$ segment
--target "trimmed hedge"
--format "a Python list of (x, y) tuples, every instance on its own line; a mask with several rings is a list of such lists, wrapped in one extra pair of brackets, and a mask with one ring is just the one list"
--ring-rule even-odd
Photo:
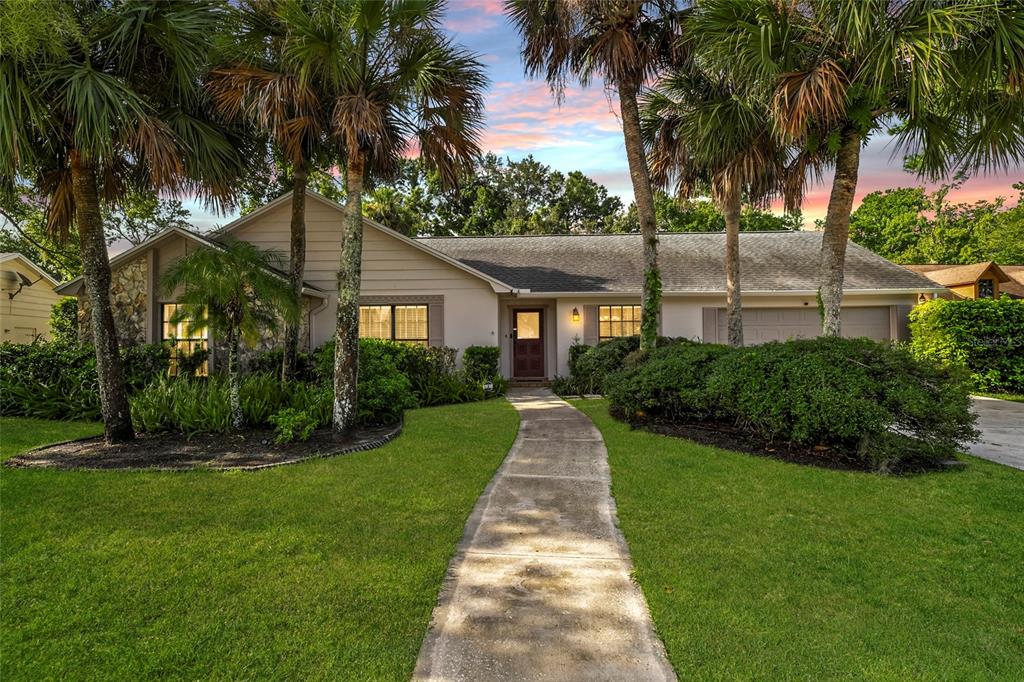
[(969, 370), (974, 386), (977, 390), (997, 392), (1024, 392), (1024, 300), (1014, 299), (1004, 296), (999, 299), (955, 300), (936, 299), (917, 306), (910, 311), (911, 350), (916, 357), (937, 361), (946, 364), (961, 364)]
[[(100, 406), (94, 346), (74, 343), (49, 342), (45, 343), (24, 344), (0, 343), (0, 414), (34, 417), (48, 419), (77, 419), (92, 420), (100, 418)], [(133, 345), (121, 349), (122, 369), (129, 393), (136, 392), (162, 374), (166, 374), (169, 364), (169, 351), (163, 345)]]
[(727, 423), (761, 441), (783, 441), (808, 446), (824, 446), (813, 451), (822, 458), (857, 462), (866, 467), (887, 472), (922, 463), (931, 464), (951, 458), (965, 442), (976, 437), (966, 378), (961, 371), (914, 358), (906, 349), (863, 339), (819, 338), (740, 348), (685, 342), (653, 350), (646, 359), (607, 378), (608, 394), (615, 413), (633, 422), (658, 421), (681, 423)]

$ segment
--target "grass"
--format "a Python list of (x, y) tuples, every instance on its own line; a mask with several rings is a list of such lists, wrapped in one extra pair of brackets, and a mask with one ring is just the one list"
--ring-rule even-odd
[[(194, 679), (409, 679), (449, 560), (471, 509), (516, 436), (518, 418), (508, 402), (497, 401), (410, 411), (402, 437), (378, 450), (255, 472), (79, 472), (4, 470), (0, 476), (2, 500), (2, 679), (136, 679), (147, 677)], [(40, 441), (67, 437), (63, 426), (38, 431)], [(23, 426), (23, 420), (3, 420), (3, 440)], [(26, 436), (12, 449), (30, 445)]]
[(602, 431), (608, 448), (618, 516), (653, 618), (680, 679), (1019, 679), (1024, 648), (1024, 592), (1020, 585), (1024, 562), (1024, 472), (968, 457), (966, 470), (901, 478), (821, 469), (705, 447), (686, 441), (633, 430), (609, 417), (605, 401), (577, 401)]
[(102, 434), (103, 429), (102, 424), (91, 422), (58, 422), (40, 419), (9, 417), (0, 417), (0, 462), (16, 454), (40, 445), (88, 437)]
[(1004, 400), (1016, 402), (1024, 402), (1024, 394), (976, 392), (973, 394), (980, 396)]

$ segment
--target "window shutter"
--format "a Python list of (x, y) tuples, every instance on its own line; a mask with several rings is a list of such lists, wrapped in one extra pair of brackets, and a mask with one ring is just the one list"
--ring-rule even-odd
[(428, 345), (432, 347), (439, 347), (444, 346), (444, 306), (442, 302), (428, 304)]
[(718, 331), (717, 308), (711, 307), (702, 307), (703, 325), (702, 341), (706, 343), (718, 343)]
[(598, 327), (599, 313), (597, 305), (583, 305), (583, 343), (592, 346), (597, 345), (599, 338), (599, 329)]

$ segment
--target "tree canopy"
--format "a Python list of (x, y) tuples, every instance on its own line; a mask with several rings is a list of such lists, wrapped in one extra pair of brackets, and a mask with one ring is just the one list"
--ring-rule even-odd
[(964, 264), (991, 260), (1005, 264), (1024, 263), (1024, 183), (1017, 183), (1012, 186), (1018, 193), (1016, 202), (1010, 207), (1005, 197), (972, 202), (948, 202), (948, 194), (959, 184), (945, 185), (930, 194), (922, 187), (905, 187), (873, 192), (865, 196), (861, 204), (851, 215), (851, 240), (897, 263), (937, 263)]

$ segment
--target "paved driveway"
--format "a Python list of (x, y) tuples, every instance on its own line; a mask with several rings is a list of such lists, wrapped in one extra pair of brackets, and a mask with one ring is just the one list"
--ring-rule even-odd
[(971, 454), (1012, 467), (1024, 470), (1024, 403), (980, 397), (974, 397), (974, 408), (979, 417), (977, 425), (982, 437), (968, 449)]

